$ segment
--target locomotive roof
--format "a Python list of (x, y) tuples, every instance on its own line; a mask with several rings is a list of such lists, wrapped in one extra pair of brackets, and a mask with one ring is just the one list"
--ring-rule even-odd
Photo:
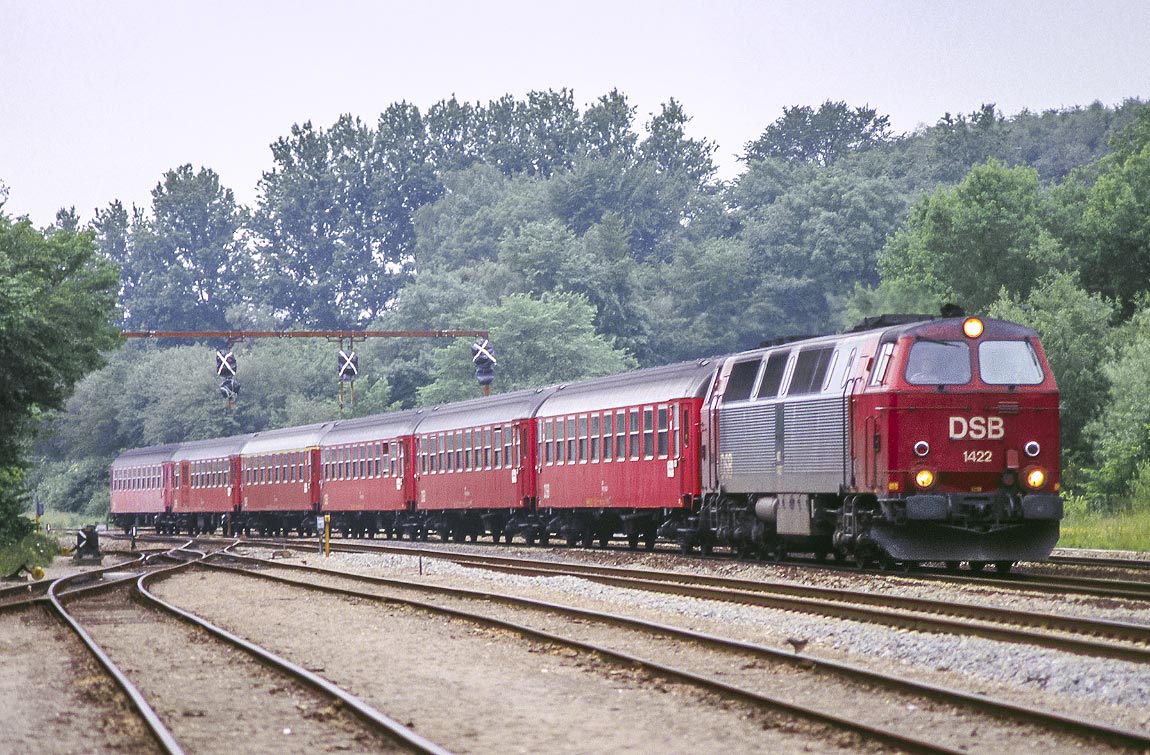
[(544, 401), (538, 412), (539, 417), (663, 402), (672, 400), (703, 396), (720, 361), (707, 359), (634, 371), (561, 386)]
[(225, 457), (239, 453), (246, 442), (252, 438), (251, 434), (246, 434), (217, 439), (194, 441), (179, 444), (177, 451), (172, 456), (172, 461), (192, 461)]
[(324, 446), (384, 439), (409, 435), (413, 433), (416, 426), (422, 418), (422, 414), (416, 410), (409, 410), (395, 413), (375, 415), (340, 421), (323, 437), (322, 442)]
[(111, 465), (112, 469), (160, 463), (171, 460), (172, 456), (179, 449), (180, 444), (173, 443), (156, 446), (126, 450), (117, 457)]
[(429, 433), (481, 425), (505, 423), (534, 416), (542, 402), (557, 389), (554, 387), (531, 389), (416, 410), (421, 416), (415, 431), (419, 433)]
[(324, 422), (310, 425), (266, 431), (250, 435), (240, 451), (243, 455), (248, 455), (298, 450), (318, 446), (323, 438), (335, 424), (334, 422)]

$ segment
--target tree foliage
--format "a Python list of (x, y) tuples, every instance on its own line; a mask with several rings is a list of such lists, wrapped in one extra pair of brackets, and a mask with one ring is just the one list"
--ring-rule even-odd
[(46, 233), (35, 230), (27, 219), (14, 222), (0, 212), (0, 538), (17, 539), (23, 527), (12, 516), (22, 505), (21, 482), (24, 447), (43, 412), (62, 408), (73, 386), (88, 372), (104, 363), (101, 353), (117, 344), (117, 333), (112, 326), (118, 275), (114, 265), (98, 257), (91, 233), (57, 228)]
[(853, 152), (864, 150), (888, 141), (891, 137), (889, 118), (866, 106), (851, 108), (846, 103), (827, 100), (816, 110), (808, 106), (796, 106), (784, 109), (783, 115), (768, 127), (758, 139), (746, 145), (745, 159), (749, 161), (770, 158), (809, 163), (825, 167)]

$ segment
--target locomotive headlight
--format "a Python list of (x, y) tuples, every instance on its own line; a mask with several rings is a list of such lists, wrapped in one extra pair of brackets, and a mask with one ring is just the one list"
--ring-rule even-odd
[(962, 327), (965, 335), (969, 338), (977, 338), (982, 335), (984, 328), (983, 322), (979, 318), (971, 317), (965, 320)]
[(924, 457), (928, 455), (930, 451), (930, 445), (925, 441), (920, 441), (915, 443), (913, 450), (916, 456), (920, 457)]
[(923, 469), (916, 472), (915, 477), (915, 483), (918, 488), (923, 489), (931, 488), (935, 481), (935, 476), (934, 472), (928, 469)]
[(1042, 468), (1034, 467), (1025, 472), (1025, 481), (1027, 486), (1032, 489), (1037, 490), (1043, 487), (1046, 481), (1046, 473)]
[(1041, 449), (1039, 444), (1035, 441), (1031, 441), (1026, 443), (1023, 449), (1027, 456), (1033, 458), (1039, 455)]

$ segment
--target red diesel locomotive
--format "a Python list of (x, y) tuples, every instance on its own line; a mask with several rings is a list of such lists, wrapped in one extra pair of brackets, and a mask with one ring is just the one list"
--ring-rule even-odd
[(1057, 542), (1062, 509), (1059, 488), (1058, 390), (1035, 332), (1018, 324), (973, 318), (879, 318), (849, 333), (795, 341), (726, 356), (434, 407), (215, 440), (127, 451), (112, 466), (112, 518), (119, 526), (154, 525), (162, 531), (313, 532), (317, 515), (330, 514), (335, 527), (349, 535), (426, 537), (430, 531), (445, 539), (521, 537), (530, 544), (555, 538), (588, 545), (624, 535), (632, 547), (673, 539), (685, 551), (725, 546), (746, 554), (781, 558), (791, 551), (853, 559), (858, 563), (968, 562), (976, 571), (991, 563), (1004, 572), (1017, 560), (1045, 558)]

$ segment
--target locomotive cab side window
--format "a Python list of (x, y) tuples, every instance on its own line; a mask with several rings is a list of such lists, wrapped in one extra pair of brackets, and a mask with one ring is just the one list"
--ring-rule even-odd
[(746, 400), (750, 398), (760, 364), (760, 360), (756, 360), (739, 362), (734, 365), (729, 373), (728, 380), (723, 396), (724, 402)]
[(756, 393), (756, 398), (773, 398), (777, 396), (782, 383), (787, 362), (790, 353), (785, 351), (773, 353), (768, 357), (758, 391)]
[(819, 392), (822, 388), (834, 351), (834, 346), (805, 349), (800, 351), (787, 393), (791, 395), (799, 395)]
[(907, 359), (905, 374), (907, 382), (916, 385), (964, 385), (970, 382), (972, 376), (971, 369), (968, 343), (958, 341), (917, 340), (911, 346)]
[(880, 345), (879, 353), (874, 365), (870, 378), (869, 385), (874, 386), (880, 385), (884, 381), (894, 348), (894, 342), (885, 342)]
[(993, 385), (1038, 385), (1044, 380), (1044, 374), (1036, 353), (1029, 341), (983, 341), (978, 348), (980, 377), (985, 383)]

